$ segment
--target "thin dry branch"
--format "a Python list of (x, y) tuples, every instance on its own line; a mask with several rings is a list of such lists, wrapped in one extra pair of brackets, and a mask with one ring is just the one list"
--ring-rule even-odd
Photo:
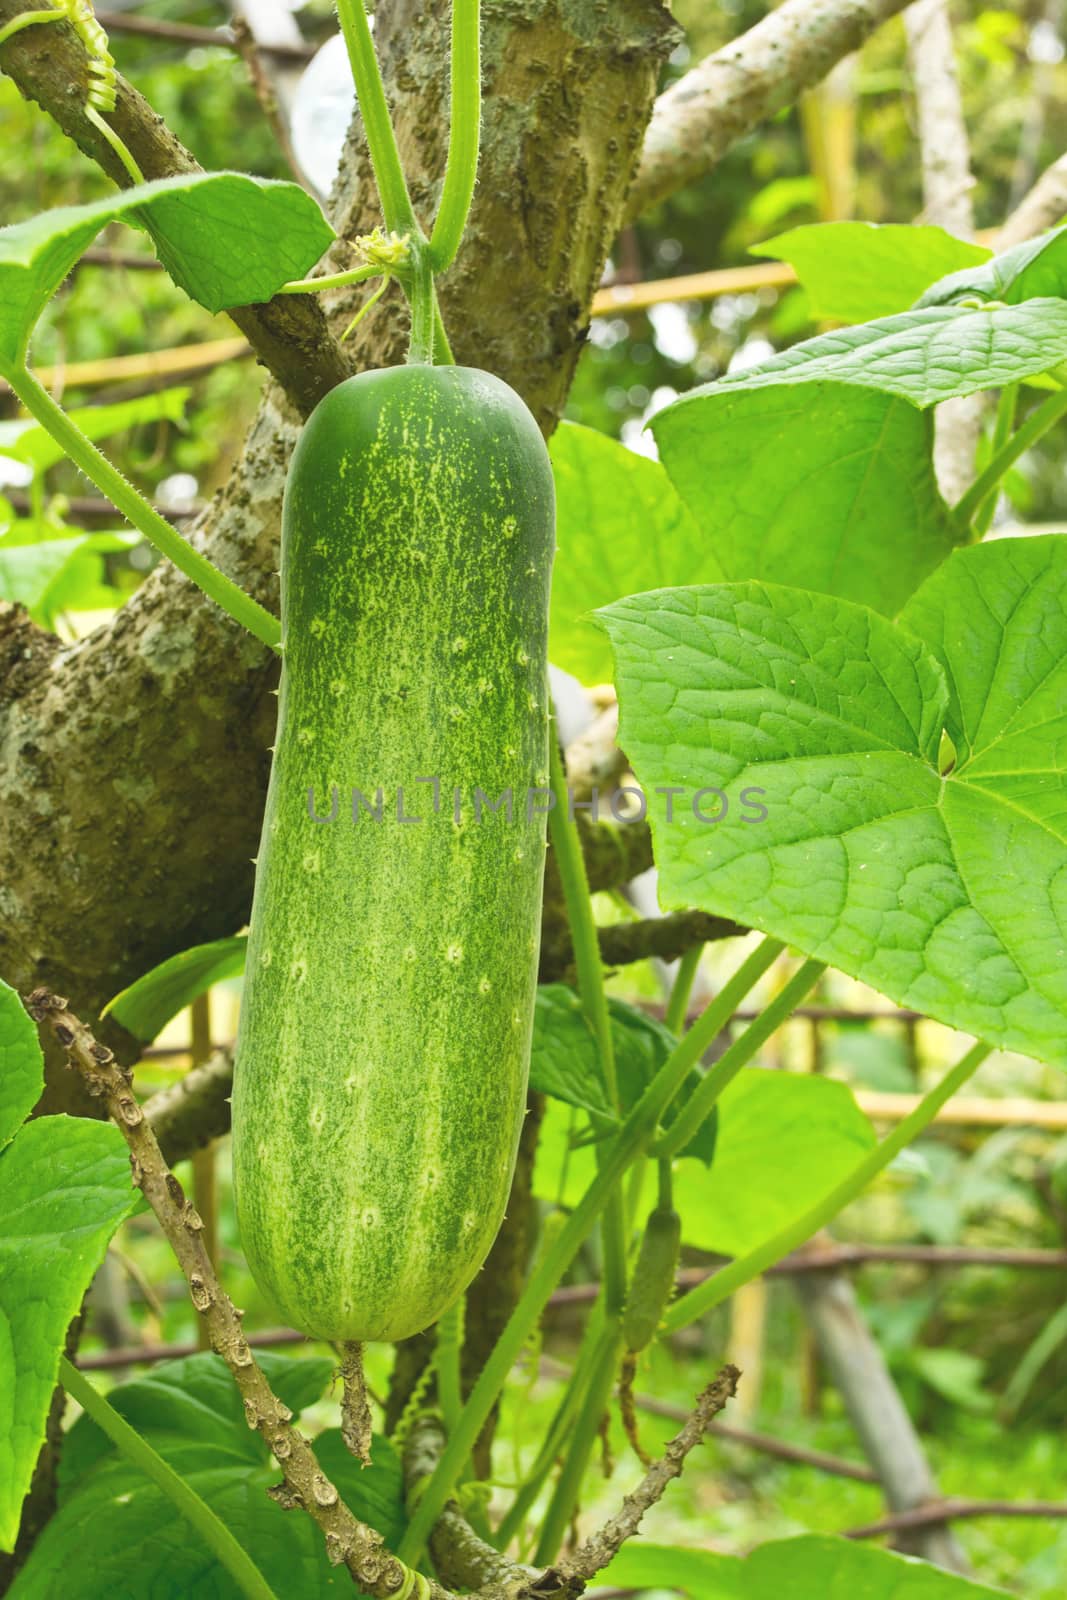
[(909, 0), (786, 0), (754, 27), (694, 67), (658, 99), (644, 145), (641, 163), (627, 200), (626, 213), (630, 219), (713, 169), (733, 144), (775, 113), (795, 103), (802, 92), (820, 82), (836, 63), (861, 46), (884, 22), (904, 9)]
[[(87, 55), (81, 42), (69, 23), (61, 21), (21, 29), (0, 48), (0, 69), (12, 79), (24, 97), (37, 103), (58, 125), (121, 188), (129, 187), (131, 179), (109, 143), (85, 115), (85, 95), (79, 88), (87, 83)], [(350, 358), (329, 330), (324, 313), (313, 295), (278, 296), (267, 304), (234, 308), (229, 315), (300, 411), (306, 415), (326, 392), (351, 374)], [(203, 170), (144, 98), (119, 74), (116, 108), (109, 119), (147, 180)], [(27, 9), (24, 0), (0, 0), (0, 28)]]
[(607, 1521), (598, 1532), (585, 1541), (555, 1569), (564, 1587), (576, 1579), (588, 1581), (605, 1568), (627, 1540), (636, 1533), (643, 1517), (662, 1497), (671, 1481), (681, 1475), (688, 1456), (704, 1438), (712, 1421), (735, 1394), (741, 1374), (735, 1366), (726, 1365), (700, 1395), (695, 1408), (678, 1435), (669, 1442), (662, 1457), (649, 1469), (635, 1491), (626, 1497), (619, 1513)]
[[(40, 988), (25, 1001), (32, 1018), (49, 1029), (92, 1095), (104, 1100), (109, 1115), (123, 1135), (130, 1150), (133, 1184), (142, 1191), (172, 1248), (188, 1284), (192, 1303), (208, 1332), (212, 1349), (224, 1360), (242, 1397), (248, 1425), (259, 1433), (282, 1468), (283, 1483), (270, 1493), (286, 1509), (302, 1508), (321, 1529), (331, 1564), (346, 1566), (355, 1582), (377, 1600), (392, 1600), (408, 1583), (409, 1570), (388, 1551), (380, 1535), (354, 1517), (320, 1466), (307, 1439), (292, 1423), (292, 1413), (274, 1394), (254, 1358), (242, 1328), (241, 1317), (221, 1285), (202, 1241), (202, 1221), (167, 1165), (151, 1125), (132, 1092), (132, 1073), (118, 1065), (113, 1055), (67, 1007), (66, 1000)], [(434, 1600), (448, 1600), (445, 1591), (435, 1586), (429, 1591)]]

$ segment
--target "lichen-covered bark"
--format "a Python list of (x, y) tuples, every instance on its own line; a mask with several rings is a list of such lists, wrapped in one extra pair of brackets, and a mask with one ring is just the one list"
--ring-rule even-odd
[[(189, 944), (236, 929), (247, 915), (274, 721), (274, 668), (264, 652), (165, 563), (107, 627), (72, 647), (44, 640), (9, 608), (0, 611), (0, 974), (24, 990), (46, 983), (89, 1013), (147, 967)], [(442, 289), (459, 359), (495, 370), (519, 389), (547, 430), (560, 411), (579, 351), (590, 300), (619, 220), (672, 25), (658, 0), (489, 0), (485, 21), (486, 141), (468, 243)], [(229, 484), (194, 536), (212, 558), (267, 605), (275, 605), (280, 494), (298, 420), (273, 387), (267, 391)], [(379, 9), (379, 37), (413, 191), (423, 215), (445, 165), (448, 7), (397, 0)], [(365, 155), (354, 139), (333, 209), (340, 233), (349, 238), (378, 221)], [(394, 298), (371, 316), (356, 355), (363, 366), (397, 360), (404, 315)], [(332, 309), (336, 326), (352, 304), (341, 295)]]

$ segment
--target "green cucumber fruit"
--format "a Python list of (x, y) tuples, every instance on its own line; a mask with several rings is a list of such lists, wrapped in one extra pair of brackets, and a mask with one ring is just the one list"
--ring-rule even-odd
[(554, 527), (553, 483), (547, 452), (533, 417), (509, 386), (476, 369), (411, 365), (354, 376), (324, 397), (301, 434), (285, 488), (281, 572), (284, 649), (277, 738), (257, 869), (233, 1092), (234, 1187), (243, 1242), (255, 1279), (290, 1324), (322, 1339), (398, 1341), (431, 1324), (482, 1266), (504, 1214), (524, 1110), (538, 954), (547, 797), (548, 737), (546, 633)]
[(654, 1339), (674, 1289), (681, 1238), (681, 1218), (673, 1208), (656, 1206), (648, 1216), (632, 1278), (623, 1318), (622, 1330), (627, 1352), (636, 1355), (645, 1349)]

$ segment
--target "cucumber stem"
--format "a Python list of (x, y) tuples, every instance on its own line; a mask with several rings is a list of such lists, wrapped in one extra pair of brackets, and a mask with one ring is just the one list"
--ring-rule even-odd
[(652, 1146), (652, 1154), (662, 1160), (670, 1160), (684, 1150), (697, 1134), (724, 1090), (741, 1069), (802, 1001), (827, 969), (825, 963), (808, 959), (763, 1011), (708, 1070), (669, 1128)]
[[(999, 396), (991, 445), (991, 458), (1001, 451), (1012, 435), (1015, 425), (1020, 384), (1013, 383), (1005, 386)], [(998, 495), (996, 491), (989, 494), (981, 506), (977, 507), (972, 522), (972, 535), (975, 541), (980, 541), (991, 526), (996, 510)]]
[(481, 113), (481, 81), (479, 0), (452, 0), (450, 136), (447, 161), (440, 203), (430, 238), (429, 253), (434, 272), (442, 272), (452, 263), (459, 249), (474, 193), (479, 155)]
[(149, 541), (212, 600), (263, 643), (277, 651), (282, 636), (279, 621), (195, 549), (154, 509), (81, 431), (26, 368), (7, 368), (4, 374), (22, 405), (51, 435), (75, 464)]
[(190, 1486), (116, 1410), (66, 1357), (60, 1358), (59, 1379), (61, 1385), (126, 1458), (163, 1492), (185, 1519), (196, 1531), (248, 1600), (278, 1600), (274, 1592), (255, 1563), (216, 1514)]
[(1054, 426), (1067, 411), (1067, 387), (1050, 395), (1032, 411), (1023, 424), (994, 454), (987, 466), (972, 483), (953, 508), (952, 517), (963, 535), (967, 533), (987, 498), (997, 489), (1008, 470), (1021, 455)]
[(667, 1106), (682, 1086), (692, 1066), (782, 950), (782, 942), (766, 937), (746, 960), (667, 1059), (606, 1150), (600, 1169), (559, 1235), (534, 1268), (518, 1304), (488, 1358), (465, 1405), (458, 1424), (420, 1498), (397, 1552), (400, 1559), (413, 1566), (455, 1486), (479, 1435), (506, 1382), (513, 1365), (533, 1331), (550, 1296), (603, 1211), (624, 1172), (643, 1151)]
[(586, 1325), (576, 1362), (537, 1457), (522, 1483), (493, 1536), (494, 1547), (504, 1551), (522, 1527), (545, 1481), (559, 1457), (597, 1359), (603, 1322), (603, 1305), (598, 1301), (594, 1306)]
[(608, 1410), (622, 1352), (621, 1319), (618, 1315), (610, 1317), (599, 1339), (594, 1367), (561, 1473), (546, 1511), (534, 1556), (534, 1564), (543, 1567), (550, 1565), (557, 1556), (571, 1522), (588, 1465), (599, 1436), (602, 1420)]
[(917, 1107), (832, 1190), (748, 1255), (739, 1258), (681, 1298), (665, 1314), (662, 1329), (665, 1334), (673, 1333), (695, 1321), (821, 1230), (874, 1179), (892, 1160), (925, 1129), (940, 1108), (963, 1086), (992, 1051), (990, 1046), (978, 1041), (934, 1089), (929, 1092)]
[(366, 10), (364, 0), (338, 0), (338, 15), (345, 40), (370, 156), (387, 229), (398, 234), (411, 233), (414, 241), (420, 233), (403, 171)]
[[(581, 845), (571, 807), (563, 757), (554, 733), (550, 739), (550, 786), (555, 803), (549, 814), (549, 834), (563, 890), (572, 939), (579, 993), (586, 1016), (595, 1037), (608, 1103), (617, 1115), (620, 1107), (612, 1028), (591, 897)], [(621, 1313), (626, 1298), (626, 1235), (623, 1196), (620, 1189), (612, 1196), (606, 1208), (602, 1225), (603, 1247), (603, 1294), (607, 1313)]]
[(667, 1029), (676, 1036), (680, 1036), (684, 1029), (690, 995), (703, 951), (703, 943), (690, 947), (679, 960), (667, 1004), (664, 1021)]
[(463, 1295), (438, 1319), (435, 1359), (438, 1394), (446, 1433), (451, 1434), (457, 1425), (463, 1408), (461, 1381), (461, 1354), (465, 1316), (465, 1299)]

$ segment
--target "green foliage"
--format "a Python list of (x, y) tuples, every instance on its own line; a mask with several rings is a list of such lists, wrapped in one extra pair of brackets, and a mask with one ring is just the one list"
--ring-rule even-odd
[(919, 306), (939, 306), (956, 304), (969, 297), (1015, 305), (1040, 297), (1067, 298), (1067, 227), (1062, 227), (1025, 241), (990, 260), (986, 264), (957, 271), (934, 283), (920, 299)]
[[(348, 1573), (329, 1565), (321, 1534), (309, 1518), (284, 1512), (265, 1492), (279, 1478), (263, 1440), (247, 1428), (239, 1395), (221, 1359), (211, 1354), (158, 1365), (150, 1374), (110, 1391), (109, 1401), (212, 1508), (261, 1567), (278, 1593), (316, 1598), (353, 1593)], [(111, 1594), (150, 1594), (158, 1600), (232, 1600), (238, 1593), (232, 1580), (194, 1539), (169, 1500), (115, 1451), (96, 1425), (82, 1417), (72, 1431), (63, 1464), (60, 1506), (10, 1592), (14, 1600), (56, 1600), (69, 1593), (72, 1572), (92, 1575), (77, 1588), (80, 1600), (100, 1600)], [(327, 1430), (313, 1445), (323, 1469), (354, 1513), (395, 1542), (403, 1527), (401, 1467), (389, 1441), (375, 1436), (372, 1465), (364, 1470), (342, 1443), (339, 1430)], [(276, 1394), (296, 1412), (314, 1403), (329, 1382), (333, 1364), (329, 1359), (294, 1359), (267, 1353), (258, 1357)]]
[[(603, 614), (618, 657), (623, 744), (648, 792), (665, 784), (712, 785), (730, 795), (757, 786), (769, 817), (760, 825), (702, 825), (690, 814), (670, 826), (652, 816), (664, 901), (742, 917), (909, 1006), (1002, 1046), (1067, 1066), (1062, 1020), (1067, 984), (1061, 959), (1064, 765), (1056, 739), (1067, 678), (1066, 545), (1054, 537), (985, 545), (958, 552), (921, 590), (897, 627), (861, 607), (801, 591), (756, 584), (664, 591), (618, 603)], [(946, 726), (958, 753), (951, 775), (941, 769), (941, 735)]]
[[(685, 1157), (675, 1164), (674, 1202), (682, 1217), (684, 1242), (694, 1248), (739, 1257), (774, 1235), (787, 1221), (828, 1192), (874, 1144), (873, 1130), (846, 1085), (819, 1077), (744, 1068), (724, 1092), (717, 1108), (718, 1130), (714, 1160), (709, 1166)], [(567, 1115), (561, 1107), (551, 1107), (545, 1121), (535, 1169), (535, 1190), (541, 1197), (568, 1206), (575, 1204), (593, 1175), (595, 1164), (592, 1150), (571, 1147)], [(656, 1202), (655, 1171), (647, 1170), (636, 1202), (640, 1216)], [(788, 1185), (780, 1181), (782, 1171), (789, 1173)]]
[(799, 390), (786, 384), (763, 387), (720, 386), (688, 396), (659, 414), (651, 424), (668, 473), (730, 579), (759, 577), (832, 593), (893, 613), (949, 552), (956, 537), (933, 473), (931, 420), (902, 399), (825, 380)]
[(125, 217), (149, 229), (161, 260), (176, 283), (209, 310), (269, 299), (283, 283), (310, 270), (334, 237), (332, 230), (313, 199), (296, 184), (258, 180), (236, 173), (192, 174), (147, 183), (83, 206), (59, 208), (0, 230), (0, 368), (21, 366), (32, 330), (46, 304), (86, 248), (107, 223)]
[(700, 530), (661, 466), (591, 429), (566, 422), (555, 432), (550, 445), (557, 500), (557, 553), (553, 571), (550, 640), (552, 662), (591, 684), (608, 679), (611, 673), (611, 652), (602, 632), (593, 625), (591, 611), (634, 590), (690, 581), (717, 581), (724, 576), (709, 538)]
[(15, 990), (0, 979), (0, 1148), (6, 1145), (17, 1132), (39, 1098), (43, 1084), (43, 1060), (36, 1029)]
[(909, 309), (934, 282), (959, 269), (975, 266), (991, 258), (989, 249), (956, 238), (939, 227), (855, 222), (834, 222), (795, 228), (749, 248), (753, 254), (790, 262), (807, 293), (811, 318), (854, 323), (891, 316)]
[(105, 1014), (110, 1014), (137, 1039), (149, 1044), (174, 1017), (198, 996), (216, 984), (244, 973), (247, 937), (239, 935), (197, 946), (169, 958), (143, 975), (113, 998), (105, 1008)]
[[(619, 1125), (610, 1107), (595, 1040), (578, 995), (564, 984), (540, 985), (536, 998), (530, 1072), (530, 1087), (588, 1114), (599, 1138)], [(665, 1027), (627, 1003), (612, 997), (609, 1002), (621, 1112), (624, 1118), (640, 1098), (677, 1042)], [(716, 1145), (716, 1116), (710, 1117), (684, 1152), (710, 1166)], [(673, 1122), (677, 1106), (698, 1083), (701, 1075), (693, 1070), (682, 1095), (667, 1116), (667, 1127)]]
[(814, 1535), (764, 1544), (744, 1559), (710, 1552), (628, 1544), (601, 1576), (604, 1582), (625, 1588), (670, 1588), (695, 1600), (776, 1600), (785, 1593), (793, 1600), (836, 1600), (836, 1596), (862, 1595), (864, 1600), (978, 1600), (1004, 1593), (908, 1558), (846, 1540)]
[(135, 1206), (125, 1145), (117, 1129), (108, 1124), (54, 1115), (28, 1123), (0, 1159), (0, 1212), (5, 1220), (0, 1242), (0, 1315), (6, 1334), (0, 1353), (0, 1549), (11, 1549), (18, 1530), (21, 1501), (28, 1488), (44, 1430), (66, 1334), (114, 1231)]

